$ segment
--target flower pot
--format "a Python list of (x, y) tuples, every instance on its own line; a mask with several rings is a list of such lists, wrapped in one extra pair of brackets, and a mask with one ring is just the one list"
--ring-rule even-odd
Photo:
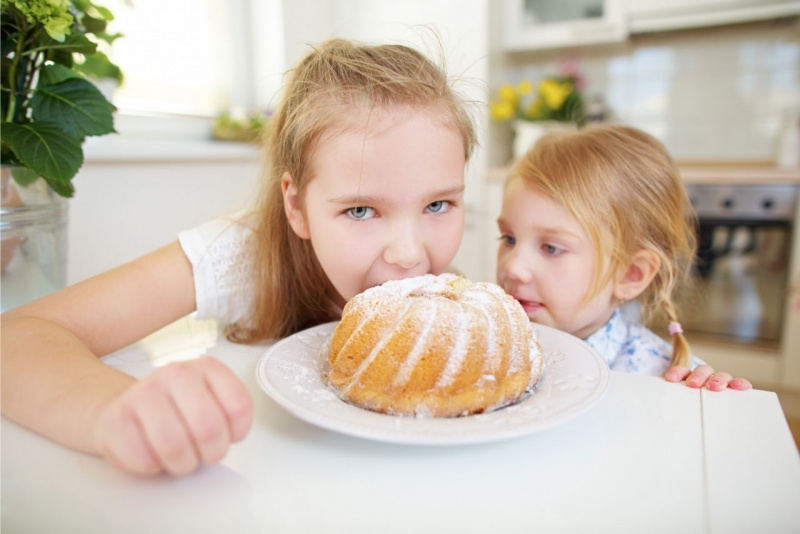
[(41, 178), (24, 187), (16, 183), (11, 176), (13, 169), (5, 167), (0, 170), (1, 185), (0, 234), (2, 249), (0, 255), (2, 287), (0, 308), (3, 312), (66, 286), (68, 201), (52, 191)]
[(514, 121), (514, 130), (513, 155), (515, 160), (519, 159), (532, 148), (541, 137), (548, 133), (556, 131), (565, 132), (570, 132), (578, 130), (576, 123), (555, 121), (528, 121), (519, 119)]

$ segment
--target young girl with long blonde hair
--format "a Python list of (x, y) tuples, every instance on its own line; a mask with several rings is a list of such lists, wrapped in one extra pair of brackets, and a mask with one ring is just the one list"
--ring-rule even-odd
[[(543, 138), (513, 166), (505, 185), (502, 210), (498, 221), (501, 237), (498, 253), (497, 282), (523, 305), (531, 320), (563, 330), (584, 340), (605, 357), (613, 370), (666, 376), (667, 380), (712, 390), (751, 388), (747, 379), (733, 379), (729, 373), (718, 372), (691, 355), (673, 298), (676, 287), (687, 279), (694, 255), (693, 211), (675, 164), (663, 145), (653, 137), (633, 127), (613, 125), (589, 127), (571, 134), (552, 134)], [(638, 322), (626, 320), (619, 308), (623, 303), (638, 300), (644, 318), (664, 314), (673, 343), (668, 343)]]
[(253, 422), (252, 401), (244, 385), (223, 365), (209, 357), (167, 365), (139, 382), (97, 360), (194, 311), (202, 318), (216, 318), (226, 325), (229, 338), (246, 343), (289, 335), (301, 329), (338, 318), (344, 303), (362, 290), (390, 280), (444, 271), (458, 249), (463, 231), (464, 167), (475, 145), (475, 133), (464, 102), (452, 88), (444, 72), (419, 52), (400, 45), (368, 46), (334, 39), (315, 48), (292, 72), (283, 100), (271, 122), (268, 141), (269, 171), (263, 198), (251, 212), (211, 222), (179, 235), (179, 240), (126, 265), (3, 314), (2, 321), (2, 414), (62, 444), (103, 457), (121, 469), (140, 474), (188, 474), (200, 465), (220, 461), (232, 443), (244, 438)]

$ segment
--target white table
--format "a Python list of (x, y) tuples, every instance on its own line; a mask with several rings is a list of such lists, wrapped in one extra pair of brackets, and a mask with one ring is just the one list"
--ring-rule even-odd
[(267, 346), (241, 346), (224, 341), (214, 323), (187, 318), (128, 348), (106, 358), (106, 362), (135, 376), (144, 376), (156, 366), (208, 352), (226, 363), (244, 380), (255, 400), (255, 422), (246, 440), (234, 446), (223, 462), (183, 478), (136, 478), (113, 468), (98, 459), (60, 447), (3, 418), (2, 423), (2, 532), (7, 533), (249, 533), (504, 532), (702, 532), (707, 533), (800, 532), (800, 459), (775, 394), (762, 391), (709, 393), (665, 382), (659, 378), (613, 373), (607, 393), (594, 408), (563, 424), (525, 437), (485, 444), (458, 446), (410, 446), (367, 441), (317, 428), (292, 416), (263, 393), (255, 381), (254, 368)]

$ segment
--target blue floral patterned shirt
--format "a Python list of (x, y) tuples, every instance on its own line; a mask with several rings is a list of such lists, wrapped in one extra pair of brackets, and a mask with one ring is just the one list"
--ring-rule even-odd
[[(626, 320), (620, 310), (616, 310), (605, 325), (584, 340), (602, 355), (606, 360), (611, 370), (658, 376), (663, 376), (669, 367), (672, 351), (672, 345), (638, 322)], [(705, 363), (693, 355), (690, 362), (692, 368)]]

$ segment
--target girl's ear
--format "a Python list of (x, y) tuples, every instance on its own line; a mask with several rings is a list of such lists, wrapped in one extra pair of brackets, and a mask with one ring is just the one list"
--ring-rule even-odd
[(647, 288), (659, 270), (660, 266), (660, 259), (653, 251), (641, 250), (634, 254), (632, 259), (627, 268), (616, 282), (614, 290), (614, 297), (619, 300), (624, 301), (635, 299)]
[(309, 239), (310, 235), (307, 226), (302, 208), (302, 203), (297, 188), (293, 182), (291, 175), (286, 171), (281, 178), (281, 187), (286, 217), (295, 234), (302, 239)]

